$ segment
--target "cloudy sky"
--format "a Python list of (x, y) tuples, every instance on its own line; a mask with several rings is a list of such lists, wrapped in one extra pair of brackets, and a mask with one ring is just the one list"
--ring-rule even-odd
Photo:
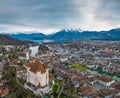
[(54, 32), (64, 28), (72, 28), (76, 29), (79, 28), (83, 30), (107, 30), (112, 28), (116, 28), (120, 27), (120, 0), (0, 0), (0, 32), (23, 31), (37, 31), (42, 32), (46, 34)]

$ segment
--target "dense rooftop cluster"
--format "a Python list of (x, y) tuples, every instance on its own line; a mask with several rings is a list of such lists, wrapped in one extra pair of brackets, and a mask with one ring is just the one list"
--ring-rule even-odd
[(120, 85), (119, 81), (120, 81), (119, 75), (120, 71), (120, 65), (119, 67), (120, 61), (120, 50), (119, 46), (120, 44), (119, 42), (115, 42), (91, 41), (79, 41), (81, 42), (62, 43), (49, 43), (45, 45), (52, 51), (49, 51), (45, 53), (47, 54), (42, 54), (42, 56), (40, 56), (41, 59), (50, 61), (49, 62), (49, 67), (54, 70), (55, 77), (59, 80), (64, 81), (62, 80), (67, 79), (71, 84), (72, 86), (77, 88), (77, 90), (83, 98), (86, 97), (97, 98), (108, 97), (108, 96), (113, 98), (114, 97), (118, 97), (120, 93), (120, 89), (118, 87), (112, 86), (116, 84), (119, 85)]

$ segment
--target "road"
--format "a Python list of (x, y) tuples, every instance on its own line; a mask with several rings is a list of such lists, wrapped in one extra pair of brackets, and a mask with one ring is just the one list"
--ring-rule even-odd
[(63, 81), (62, 85), (63, 84), (61, 89), (58, 95), (58, 98), (60, 98), (60, 96), (64, 88), (65, 84)]

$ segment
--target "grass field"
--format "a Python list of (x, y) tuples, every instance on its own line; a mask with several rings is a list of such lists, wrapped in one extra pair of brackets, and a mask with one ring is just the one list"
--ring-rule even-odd
[(52, 88), (53, 93), (57, 93), (58, 87), (59, 86), (55, 84), (54, 86), (53, 84), (53, 90)]
[(72, 68), (74, 68), (82, 70), (86, 70), (88, 69), (84, 66), (76, 64), (72, 64)]

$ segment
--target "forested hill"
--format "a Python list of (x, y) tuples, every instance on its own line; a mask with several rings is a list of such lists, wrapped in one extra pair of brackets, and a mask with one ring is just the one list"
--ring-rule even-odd
[(0, 34), (0, 45), (21, 45), (25, 44), (23, 45), (28, 44), (33, 42), (22, 41), (14, 38), (12, 38), (6, 35)]

